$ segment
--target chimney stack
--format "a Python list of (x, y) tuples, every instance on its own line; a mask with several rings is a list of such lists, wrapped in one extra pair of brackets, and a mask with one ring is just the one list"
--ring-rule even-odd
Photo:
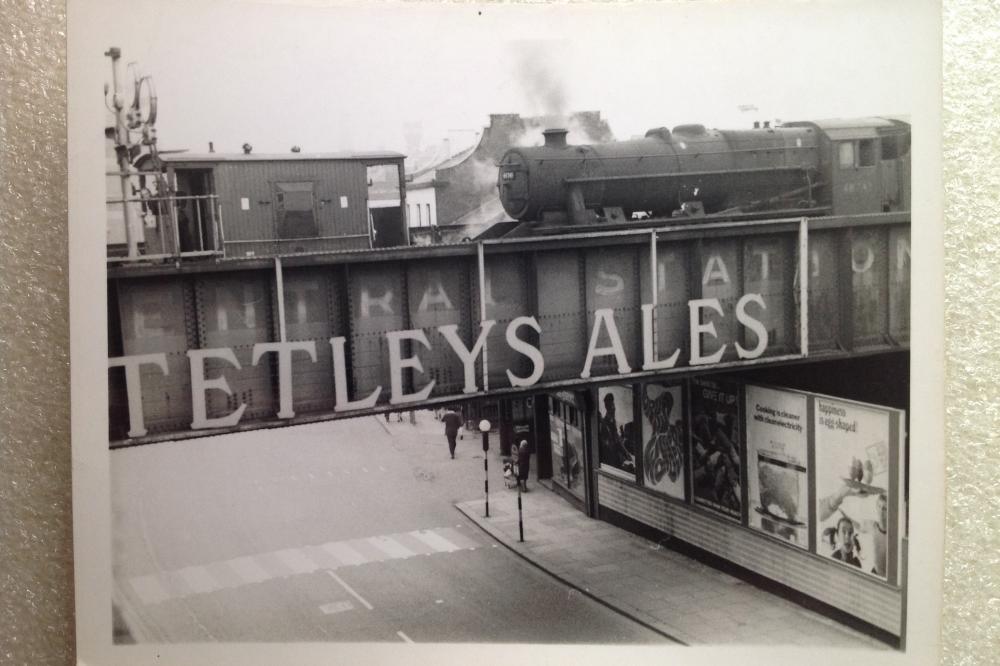
[(557, 128), (555, 129), (548, 129), (543, 131), (544, 143), (545, 147), (558, 148), (565, 148), (567, 145), (567, 141), (568, 129)]

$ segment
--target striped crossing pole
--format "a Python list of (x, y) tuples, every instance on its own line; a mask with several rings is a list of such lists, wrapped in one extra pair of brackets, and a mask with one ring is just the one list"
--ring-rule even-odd
[(479, 429), (482, 434), (482, 446), (484, 454), (484, 481), (485, 503), (485, 517), (489, 518), (489, 498), (488, 475), (488, 461), (489, 439), (489, 432), (491, 428), (491, 423), (486, 419), (482, 419), (479, 424)]
[(518, 486), (518, 511), (519, 533), (519, 542), (524, 542), (524, 531), (523, 527), (522, 506), (522, 501), (521, 486), (519, 481)]

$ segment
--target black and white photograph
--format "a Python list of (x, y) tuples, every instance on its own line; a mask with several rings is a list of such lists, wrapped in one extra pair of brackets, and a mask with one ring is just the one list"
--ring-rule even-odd
[(549, 426), (550, 443), (552, 453), (553, 483), (560, 485), (580, 500), (584, 500), (584, 446), (583, 441), (584, 425), (581, 420), (584, 412), (579, 405), (579, 397), (572, 392), (556, 392), (549, 396), (550, 405)]
[(621, 663), (703, 663), (706, 648), (747, 647), (760, 663), (782, 663), (784, 648), (810, 648), (823, 660), (848, 650), (861, 663), (924, 663), (924, 639), (911, 628), (935, 623), (935, 600), (916, 609), (920, 584), (941, 574), (908, 556), (940, 536), (914, 521), (912, 488), (937, 486), (943, 472), (922, 462), (933, 441), (913, 425), (923, 336), (910, 293), (921, 255), (929, 189), (918, 188), (930, 91), (921, 72), (939, 64), (919, 48), (936, 23), (932, 3), (827, 3), (475, 4), (113, 1), (70, 3), (71, 280), (80, 299), (72, 325), (78, 628), (82, 659), (90, 663), (250, 663), (448, 663), (473, 646), (488, 660), (594, 658), (594, 650), (644, 649)]
[(691, 414), (690, 419), (693, 502), (737, 520), (741, 519), (743, 506), (742, 477), (743, 463), (740, 449), (741, 429), (741, 413), (739, 403), (739, 385), (728, 379), (719, 380), (693, 379), (691, 383)]
[(640, 402), (642, 417), (642, 457), (641, 461), (643, 484), (680, 500), (686, 499), (686, 482), (687, 436), (684, 420), (683, 385), (660, 382), (650, 382), (642, 386)]
[(639, 447), (639, 436), (634, 419), (633, 385), (601, 387), (598, 392), (599, 404), (597, 437), (600, 466), (615, 473), (622, 473), (626, 477), (634, 479), (637, 471), (637, 454)]
[(900, 423), (903, 417), (891, 410), (818, 398), (815, 404), (816, 440), (816, 467), (824, 473), (817, 475), (817, 539), (820, 553), (869, 574), (884, 579), (896, 576), (899, 533), (899, 491), (902, 475), (899, 465), (902, 460)]
[(748, 494), (752, 513), (748, 513), (750, 526), (804, 548), (808, 548), (808, 440), (807, 397), (803, 394), (778, 391), (762, 387), (746, 386), (746, 407)]

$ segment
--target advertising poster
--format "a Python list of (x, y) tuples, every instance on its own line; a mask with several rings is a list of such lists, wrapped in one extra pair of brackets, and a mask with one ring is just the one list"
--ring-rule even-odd
[(583, 477), (583, 437), (580, 420), (580, 413), (576, 406), (576, 401), (573, 393), (560, 392), (550, 395), (550, 437), (554, 475), (553, 479), (576, 496), (582, 499), (584, 490)]
[(746, 432), (748, 481), (749, 523), (751, 527), (788, 542), (801, 548), (808, 548), (808, 470), (807, 395), (750, 386), (746, 386)]
[(817, 553), (885, 580), (890, 564), (888, 560), (889, 545), (896, 536), (896, 529), (889, 524), (890, 453), (890, 411), (831, 399), (816, 397), (815, 401), (816, 529)]
[(599, 457), (601, 468), (622, 472), (634, 478), (636, 469), (636, 458), (638, 435), (634, 421), (633, 400), (633, 392), (631, 384), (622, 386), (608, 386), (599, 388), (599, 414), (598, 435)]
[(691, 442), (693, 498), (696, 504), (714, 509), (734, 519), (740, 519), (742, 509), (741, 464), (739, 446), (739, 419), (738, 386), (735, 382), (691, 379)]
[(640, 404), (642, 419), (642, 482), (646, 487), (654, 489), (681, 500), (685, 500), (685, 482), (686, 430), (683, 418), (682, 386), (656, 382), (642, 385), (640, 396)]

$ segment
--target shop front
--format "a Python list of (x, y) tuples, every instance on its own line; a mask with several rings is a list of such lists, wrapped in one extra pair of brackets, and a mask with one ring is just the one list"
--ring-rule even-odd
[[(781, 372), (712, 374), (597, 386), (589, 392), (548, 394), (553, 483), (578, 498), (581, 509), (594, 516), (666, 543), (680, 551), (831, 615), (894, 644), (903, 644), (906, 568), (906, 385), (874, 393), (871, 384), (833, 396), (814, 390), (825, 369), (802, 364)], [(886, 373), (905, 359), (873, 359), (869, 365)], [(786, 385), (764, 382), (784, 377)], [(881, 404), (856, 398), (881, 398)]]

